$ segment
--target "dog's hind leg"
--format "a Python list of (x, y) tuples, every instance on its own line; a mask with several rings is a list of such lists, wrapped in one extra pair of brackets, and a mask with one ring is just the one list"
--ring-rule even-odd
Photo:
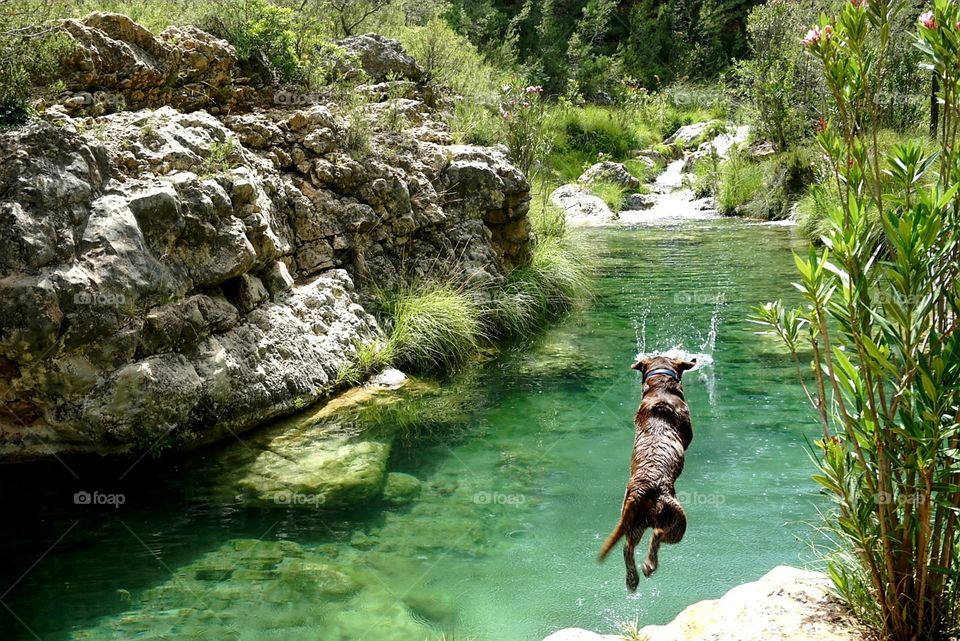
[(626, 570), (626, 586), (630, 592), (635, 592), (639, 583), (639, 577), (635, 560), (634, 552), (636, 543), (642, 538), (643, 531), (641, 530), (639, 534), (634, 531), (629, 531), (626, 536), (624, 542), (623, 553)]
[(675, 497), (667, 495), (663, 498), (657, 524), (652, 536), (647, 557), (642, 567), (643, 575), (648, 578), (658, 567), (658, 551), (661, 543), (674, 544), (679, 543), (683, 537), (686, 527), (686, 518), (682, 506)]

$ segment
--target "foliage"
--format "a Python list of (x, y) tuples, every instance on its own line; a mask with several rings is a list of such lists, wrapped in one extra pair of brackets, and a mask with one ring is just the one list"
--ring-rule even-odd
[(0, 0), (0, 127), (22, 124), (28, 118), (30, 111), (29, 103), (38, 85), (47, 85), (49, 91), (56, 88), (55, 76), (59, 66), (60, 57), (69, 51), (69, 43), (65, 38), (57, 35), (49, 21), (56, 15), (45, 2), (30, 0)]
[[(881, 637), (894, 640), (941, 639), (955, 635), (960, 614), (960, 398), (960, 287), (958, 280), (960, 189), (955, 123), (960, 112), (960, 6), (950, 0), (936, 0), (933, 11), (921, 17), (918, 42), (926, 63), (939, 76), (944, 113), (939, 153), (928, 154), (918, 145), (904, 142), (883, 153), (877, 137), (884, 116), (877, 107), (899, 4), (888, 0), (868, 0), (846, 4), (832, 24), (824, 18), (803, 40), (822, 67), (836, 114), (818, 135), (818, 142), (829, 160), (840, 207), (831, 211), (822, 247), (796, 259), (805, 307), (789, 310), (774, 302), (757, 311), (758, 320), (777, 332), (796, 359), (803, 385), (820, 421), (823, 437), (816, 442), (817, 481), (835, 504), (824, 525), (834, 549), (828, 557), (828, 571), (841, 598)], [(804, 345), (813, 351), (811, 374), (805, 377), (798, 356)], [(926, 173), (936, 174), (929, 189), (922, 182)], [(867, 216), (874, 208), (879, 229)]]
[(753, 158), (745, 151), (735, 150), (730, 157), (714, 166), (709, 158), (701, 160), (696, 167), (698, 179), (694, 187), (698, 196), (714, 193), (718, 211), (726, 215), (742, 215), (753, 218), (777, 220), (787, 217), (793, 205), (802, 195), (813, 178), (815, 163), (815, 153), (806, 145), (797, 145), (785, 151), (760, 158)]
[(772, 0), (755, 8), (749, 15), (748, 31), (752, 57), (737, 63), (735, 68), (739, 94), (751, 108), (751, 117), (759, 138), (772, 140), (781, 151), (808, 133), (816, 117), (823, 93), (820, 76), (813, 60), (804, 54), (795, 34), (812, 22), (823, 8), (821, 0)]
[(266, 0), (240, 0), (215, 3), (200, 21), (200, 26), (231, 43), (236, 49), (238, 59), (243, 63), (264, 61), (276, 72), (281, 80), (287, 82), (297, 82), (303, 80), (303, 62), (297, 52), (297, 38), (298, 19), (293, 9), (276, 5)]
[(422, 26), (414, 26), (399, 30), (398, 37), (409, 54), (414, 58), (433, 80), (452, 89), (458, 95), (468, 97), (471, 104), (482, 103), (492, 103), (499, 98), (500, 87), (510, 82), (508, 73), (487, 62), (473, 44), (464, 36), (457, 33), (442, 17), (434, 17)]
[(542, 87), (538, 86), (519, 87), (504, 85), (500, 106), (500, 113), (503, 120), (503, 137), (513, 164), (525, 174), (529, 174), (537, 161), (542, 162), (549, 152), (550, 141), (546, 133), (545, 108), (541, 99)]
[(237, 152), (237, 146), (233, 138), (228, 138), (222, 142), (214, 142), (210, 147), (206, 157), (203, 159), (203, 163), (199, 170), (199, 174), (204, 177), (212, 176), (229, 170), (235, 166), (234, 161), (234, 157)]

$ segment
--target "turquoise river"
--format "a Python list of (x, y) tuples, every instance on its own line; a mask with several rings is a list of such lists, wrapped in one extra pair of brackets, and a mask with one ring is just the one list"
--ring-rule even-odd
[[(133, 468), (81, 461), (0, 469), (5, 553), (0, 579), (0, 640), (194, 639), (364, 641), (539, 641), (557, 628), (580, 627), (613, 634), (630, 624), (666, 623), (686, 606), (757, 578), (778, 564), (817, 565), (810, 547), (821, 499), (812, 480), (806, 442), (817, 431), (786, 354), (746, 320), (751, 308), (772, 298), (794, 299), (792, 251), (804, 246), (795, 229), (704, 217), (577, 232), (599, 271), (594, 302), (529, 343), (514, 346), (441, 384), (417, 384), (392, 402), (350, 409), (320, 421), (346, 422), (354, 433), (391, 434), (390, 471), (411, 474), (422, 482), (422, 493), (411, 503), (328, 513), (302, 506), (246, 507), (219, 481), (242, 462), (248, 436), (177, 459), (146, 460)], [(703, 366), (684, 377), (695, 433), (677, 489), (689, 517), (685, 539), (660, 551), (660, 570), (629, 595), (618, 551), (601, 566), (594, 557), (617, 519), (632, 441), (632, 416), (641, 394), (638, 374), (629, 368), (637, 353), (673, 349), (702, 354)], [(72, 494), (80, 487), (123, 495), (122, 505), (76, 505)]]

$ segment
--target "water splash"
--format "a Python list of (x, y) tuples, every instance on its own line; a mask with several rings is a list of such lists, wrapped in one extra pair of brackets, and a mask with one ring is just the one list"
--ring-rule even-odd
[(725, 293), (721, 293), (715, 297), (714, 305), (706, 335), (701, 334), (701, 339), (697, 351), (691, 351), (684, 349), (682, 342), (669, 349), (647, 351), (646, 322), (648, 310), (643, 309), (638, 319), (634, 319), (634, 326), (637, 339), (637, 360), (657, 356), (665, 356), (669, 358), (691, 361), (695, 361), (696, 365), (690, 372), (697, 372), (699, 378), (707, 392), (709, 402), (712, 407), (716, 405), (716, 382), (715, 373), (712, 366), (714, 362), (714, 355), (722, 321), (722, 313), (726, 303)]

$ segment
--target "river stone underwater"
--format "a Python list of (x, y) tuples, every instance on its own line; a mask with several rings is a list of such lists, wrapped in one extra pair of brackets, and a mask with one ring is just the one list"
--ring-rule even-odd
[[(818, 499), (804, 442), (818, 432), (786, 355), (745, 320), (752, 306), (781, 297), (793, 299), (791, 250), (804, 246), (791, 228), (708, 218), (578, 232), (600, 270), (596, 301), (528, 345), (520, 345), (432, 390), (406, 392), (404, 400), (343, 412), (332, 419), (363, 433), (394, 437), (388, 469), (420, 478), (423, 488), (414, 502), (333, 513), (303, 507), (244, 508), (227, 480), (260, 434), (198, 453), (176, 463), (145, 460), (130, 470), (72, 463), (1, 469), (5, 511), (2, 535), (8, 547), (0, 578), (0, 639), (314, 639), (326, 641), (460, 639), (483, 641), (538, 641), (555, 629), (576, 626), (614, 634), (624, 622), (668, 623), (683, 607), (759, 577), (778, 564), (807, 563)], [(678, 348), (712, 357), (713, 362), (683, 377), (695, 434), (677, 490), (687, 512), (688, 528), (682, 544), (661, 549), (659, 571), (627, 594), (619, 546), (602, 566), (595, 562), (598, 547), (617, 521), (632, 441), (632, 419), (640, 394), (639, 374), (629, 368), (637, 352)], [(122, 505), (75, 505), (76, 490), (123, 494)]]

